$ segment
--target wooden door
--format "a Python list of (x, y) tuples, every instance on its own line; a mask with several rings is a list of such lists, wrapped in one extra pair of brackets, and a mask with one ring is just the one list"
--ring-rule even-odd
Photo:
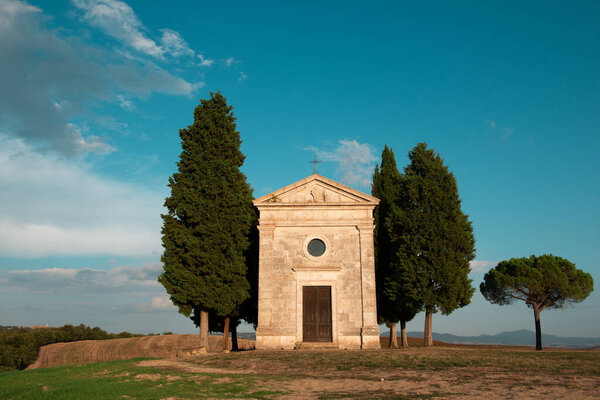
[(303, 289), (303, 342), (332, 342), (331, 302), (331, 286), (305, 286)]

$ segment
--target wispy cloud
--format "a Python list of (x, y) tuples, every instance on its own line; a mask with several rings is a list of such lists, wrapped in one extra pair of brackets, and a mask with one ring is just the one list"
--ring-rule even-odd
[(162, 264), (157, 262), (143, 265), (141, 267), (121, 266), (106, 270), (87, 268), (72, 269), (60, 268), (48, 268), (0, 271), (3, 280), (7, 285), (0, 291), (5, 292), (16, 291), (42, 293), (68, 291), (74, 294), (85, 291), (86, 292), (102, 293), (106, 294), (118, 292), (124, 289), (131, 291), (148, 291), (161, 292), (162, 287), (157, 280), (158, 275), (162, 272)]
[(161, 29), (162, 36), (159, 44), (145, 33), (149, 30), (144, 26), (130, 6), (124, 2), (117, 0), (72, 0), (73, 5), (82, 12), (82, 20), (117, 40), (124, 45), (146, 55), (161, 59), (168, 55), (173, 57), (188, 56), (194, 57), (194, 52), (178, 32), (170, 29)]
[(247, 79), (248, 77), (248, 76), (245, 72), (241, 71), (243, 72), (240, 72), (239, 76), (238, 81), (243, 81)]
[(74, 324), (82, 323), (116, 332), (126, 330), (134, 332), (190, 331), (194, 329), (191, 321), (179, 314), (157, 279), (162, 270), (162, 264), (157, 262), (140, 265), (119, 265), (106, 270), (86, 267), (77, 269), (55, 268), (0, 270), (0, 314), (6, 324), (30, 325), (49, 322), (50, 326), (59, 326), (67, 323)]
[(81, 150), (103, 155), (109, 154), (117, 150), (116, 148), (106, 143), (104, 138), (94, 135), (89, 135), (84, 138), (81, 134), (80, 129), (73, 124), (67, 124), (72, 128), (75, 133), (77, 137), (76, 142)]
[(492, 120), (486, 120), (485, 119), (484, 124), (487, 128), (490, 131), (494, 131), (496, 127), (496, 122)]
[(482, 273), (486, 272), (491, 268), (497, 265), (497, 262), (485, 260), (474, 260), (469, 263), (471, 264), (470, 265), (471, 271), (478, 273)]
[[(20, 137), (33, 144), (39, 149), (49, 149), (71, 156), (88, 151), (98, 151), (104, 154), (115, 149), (109, 145), (101, 145), (103, 135), (97, 133), (85, 138), (82, 128), (71, 120), (83, 111), (90, 112), (90, 106), (99, 102), (116, 102), (122, 106), (128, 106), (117, 96), (144, 98), (155, 92), (176, 95), (188, 95), (203, 86), (203, 82), (190, 82), (156, 65), (151, 59), (132, 56), (123, 51), (110, 52), (87, 44), (80, 38), (45, 28), (49, 18), (38, 8), (17, 0), (0, 0), (0, 53), (2, 57), (0, 64), (0, 75), (3, 87), (0, 91), (0, 132)], [(90, 12), (89, 18), (106, 27), (112, 26), (106, 21), (117, 18), (125, 27), (115, 28), (119, 35), (125, 35), (128, 31), (136, 39), (130, 39), (137, 47), (151, 53), (188, 54), (187, 45), (174, 31), (163, 31), (164, 44), (157, 50), (153, 44), (133, 32), (142, 28), (130, 7), (115, 1), (91, 1), (77, 0), (77, 4), (88, 7)]]
[(162, 57), (165, 51), (154, 41), (146, 36), (143, 32), (143, 25), (137, 17), (130, 6), (123, 2), (114, 0), (73, 0), (72, 3), (83, 12), (83, 20), (126, 45), (142, 53), (156, 57)]
[(161, 41), (163, 52), (169, 54), (174, 57), (187, 56), (193, 57), (195, 53), (188, 45), (187, 43), (179, 33), (173, 30), (167, 29), (161, 29), (162, 35)]
[(234, 57), (231, 57), (227, 58), (225, 62), (227, 67), (229, 67), (235, 62), (235, 58)]
[[(503, 128), (502, 127), (501, 133), (499, 136), (500, 141), (501, 140), (506, 140), (513, 134), (515, 130), (513, 127), (507, 126)], [(489, 132), (493, 133), (494, 137), (497, 137), (498, 133), (494, 133), (496, 132), (497, 125), (496, 121), (488, 119), (483, 122)]]
[[(146, 257), (160, 253), (160, 214), (165, 193), (155, 192), (139, 187), (103, 177), (90, 172), (86, 164), (68, 161), (52, 153), (39, 153), (21, 140), (0, 135), (0, 216), (0, 254), (7, 257), (26, 258), (49, 256), (82, 255), (135, 256)], [(89, 138), (85, 145), (103, 147), (104, 143)]]
[(371, 176), (374, 168), (374, 164), (377, 159), (371, 146), (367, 143), (360, 143), (355, 140), (339, 140), (337, 147), (330, 150), (320, 149), (314, 146), (310, 146), (304, 149), (315, 153), (317, 157), (324, 161), (329, 161), (337, 163), (336, 173), (340, 176), (343, 182), (350, 185), (355, 184), (365, 186), (369, 186), (371, 182)]
[(118, 95), (117, 98), (119, 102), (119, 106), (123, 109), (127, 111), (135, 111), (136, 108), (132, 101), (130, 100), (125, 99), (125, 97), (121, 95)]
[(514, 133), (515, 129), (511, 127), (507, 127), (503, 129), (503, 132), (500, 138), (503, 140), (506, 140)]
[(214, 60), (205, 58), (202, 54), (198, 54), (197, 58), (198, 57), (200, 61), (200, 64), (198, 65), (205, 67), (211, 67), (214, 62)]
[(35, 13), (40, 13), (41, 9), (37, 7), (33, 6), (21, 1), (13, 0), (2, 0), (0, 3), (0, 9), (3, 11), (0, 14), (0, 27), (6, 28), (14, 23), (15, 19), (24, 14)]

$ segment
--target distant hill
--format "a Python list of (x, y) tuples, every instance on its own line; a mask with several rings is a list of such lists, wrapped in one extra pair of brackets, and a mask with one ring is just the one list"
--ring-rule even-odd
[[(462, 336), (444, 333), (433, 333), (433, 339), (449, 343), (464, 344), (484, 344), (526, 346), (535, 346), (535, 331), (525, 330), (507, 331), (494, 335)], [(579, 348), (588, 348), (600, 346), (600, 338), (563, 337), (547, 334), (542, 334), (542, 343), (544, 347)], [(407, 332), (408, 336), (423, 337), (423, 332), (416, 332)], [(390, 336), (384, 331), (381, 336)]]
[(255, 332), (237, 332), (238, 338), (243, 339), (251, 340), (255, 340), (256, 338)]
[[(524, 346), (535, 346), (535, 331), (525, 330), (509, 331), (503, 332), (495, 335), (461, 336), (443, 333), (433, 333), (433, 339), (441, 342), (459, 344), (482, 344), (501, 345)], [(600, 348), (600, 338), (561, 337), (547, 334), (542, 334), (542, 342), (544, 347), (579, 348)], [(238, 337), (241, 339), (255, 340), (255, 332), (238, 332)], [(407, 333), (409, 337), (423, 338), (423, 332), (412, 331)], [(381, 337), (389, 337), (389, 330), (385, 329), (381, 331)]]

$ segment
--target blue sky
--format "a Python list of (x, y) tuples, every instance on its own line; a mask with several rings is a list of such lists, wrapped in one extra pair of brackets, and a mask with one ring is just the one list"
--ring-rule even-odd
[[(600, 282), (600, 269), (596, 254), (600, 224), (600, 168), (598, 162), (600, 114), (600, 4), (592, 1), (556, 2), (400, 2), (308, 1), (286, 2), (133, 1), (103, 0), (39, 1), (0, 0), (0, 325), (85, 323), (112, 331), (157, 332), (193, 332), (196, 328), (173, 308), (155, 277), (161, 272), (160, 218), (168, 178), (174, 171), (180, 150), (178, 130), (190, 124), (197, 101), (220, 89), (234, 107), (246, 159), (243, 169), (257, 197), (310, 175), (315, 153), (323, 161), (318, 172), (369, 194), (371, 174), (385, 144), (393, 148), (400, 168), (408, 164), (407, 152), (422, 140), (439, 152), (457, 178), (464, 209), (474, 224), (477, 252), (471, 276), (477, 288), (486, 270), (502, 259), (548, 253), (568, 258)], [(460, 334), (479, 334), (534, 327), (531, 312), (524, 304), (501, 307), (489, 304), (476, 292), (471, 305), (448, 316), (435, 315), (433, 331)], [(543, 332), (561, 335), (600, 337), (600, 296), (598, 290), (582, 303), (561, 311), (545, 311), (542, 315)], [(409, 330), (422, 330), (423, 316), (409, 323)]]

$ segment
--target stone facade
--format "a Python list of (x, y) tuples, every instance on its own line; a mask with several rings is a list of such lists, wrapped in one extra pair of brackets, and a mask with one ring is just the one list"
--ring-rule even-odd
[[(330, 287), (330, 316), (322, 313), (321, 319), (330, 318), (330, 337), (322, 341), (330, 342), (329, 346), (346, 349), (355, 348), (371, 349), (380, 347), (376, 307), (373, 234), (373, 210), (380, 200), (316, 174), (257, 199), (253, 202), (260, 212), (259, 229), (260, 235), (258, 321), (256, 336), (256, 349), (292, 349), (307, 342), (304, 337), (309, 312), (304, 316), (303, 287)], [(307, 246), (314, 239), (325, 245), (324, 254), (317, 256), (312, 255)]]

